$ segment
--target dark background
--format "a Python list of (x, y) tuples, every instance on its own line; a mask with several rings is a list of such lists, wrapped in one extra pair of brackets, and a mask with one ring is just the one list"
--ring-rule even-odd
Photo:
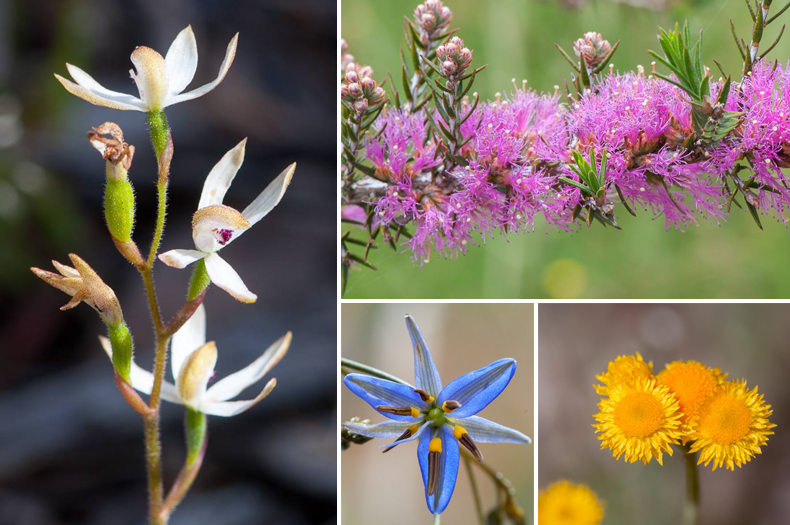
[[(129, 55), (136, 45), (149, 45), (164, 55), (177, 33), (191, 23), (197, 37), (199, 64), (191, 89), (214, 79), (231, 36), (240, 31), (237, 57), (224, 82), (207, 96), (166, 109), (175, 142), (168, 222), (161, 250), (192, 247), (190, 222), (205, 176), (226, 151), (248, 136), (246, 160), (225, 202), (241, 210), (290, 162), (298, 162), (295, 178), (280, 206), (223, 254), (259, 298), (255, 305), (242, 305), (214, 286), (207, 294), (208, 336), (220, 349), (217, 378), (245, 366), (288, 329), (295, 333), (291, 351), (273, 372), (279, 383), (269, 398), (250, 411), (234, 418), (210, 418), (208, 454), (194, 488), (172, 518), (172, 524), (334, 523), (336, 518), (335, 354), (336, 341), (335, 206), (336, 3), (321, 1), (237, 2), (1, 0), (0, 5), (0, 303), (0, 524), (139, 524), (145, 520), (147, 502), (141, 419), (123, 402), (113, 383), (111, 368), (95, 337), (105, 329), (96, 314), (84, 305), (66, 313), (57, 311), (69, 298), (32, 276), (29, 266), (51, 269), (50, 259), (66, 262), (69, 251), (82, 255), (116, 291), (134, 335), (138, 364), (151, 369), (151, 326), (138, 273), (116, 253), (102, 221), (104, 163), (87, 142), (85, 132), (107, 120), (118, 122), (137, 151), (130, 174), (137, 196), (136, 242), (147, 252), (155, 214), (155, 166), (142, 113), (98, 108), (66, 93), (52, 74), (66, 75), (65, 61), (78, 65), (109, 89), (138, 94), (129, 77)], [(168, 485), (183, 464), (182, 408), (167, 404), (163, 410), (164, 471)], [(190, 272), (171, 269), (159, 263), (154, 276), (166, 319), (183, 301)], [(240, 397), (255, 396), (263, 382)]]

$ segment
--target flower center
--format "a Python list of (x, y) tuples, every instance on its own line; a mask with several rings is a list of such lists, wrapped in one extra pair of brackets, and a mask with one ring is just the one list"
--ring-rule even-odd
[(689, 362), (678, 364), (660, 372), (657, 376), (659, 383), (666, 385), (676, 397), (679, 403), (681, 411), (684, 415), (682, 420), (687, 423), (699, 413), (699, 408), (706, 399), (713, 394), (718, 385), (717, 377), (706, 367), (698, 363)]
[(716, 396), (705, 406), (704, 415), (700, 418), (699, 428), (701, 432), (710, 437), (711, 440), (720, 445), (727, 445), (737, 442), (746, 436), (750, 430), (752, 420), (751, 413), (748, 407), (743, 401), (729, 397), (721, 396)]
[(426, 419), (432, 426), (439, 427), (443, 425), (446, 421), (445, 414), (440, 408), (434, 407), (427, 413)]
[(614, 422), (623, 432), (626, 437), (634, 437), (643, 438), (649, 436), (661, 427), (664, 417), (663, 409), (659, 401), (653, 396), (646, 392), (634, 392), (623, 398), (616, 406), (614, 412)]

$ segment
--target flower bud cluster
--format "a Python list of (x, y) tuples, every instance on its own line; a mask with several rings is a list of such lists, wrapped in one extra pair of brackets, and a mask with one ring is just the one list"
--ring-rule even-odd
[(603, 38), (601, 34), (597, 32), (586, 32), (583, 37), (575, 41), (573, 46), (576, 56), (583, 60), (588, 69), (593, 68), (604, 60), (611, 50), (611, 46), (609, 42)]
[(437, 57), (441, 63), (442, 70), (447, 77), (463, 75), (464, 71), (471, 65), (473, 52), (464, 46), (464, 41), (458, 37), (452, 37), (448, 42), (439, 46), (436, 52)]
[(387, 96), (384, 90), (369, 76), (363, 76), (352, 70), (345, 74), (341, 88), (341, 99), (350, 105), (359, 114), (363, 114), (379, 107), (387, 100)]
[(413, 15), (419, 31), (419, 35), (422, 43), (427, 46), (430, 41), (435, 39), (445, 29), (451, 24), (453, 14), (451, 10), (443, 4), (442, 0), (427, 0), (415, 8)]
[(355, 57), (348, 52), (349, 47), (347, 43), (344, 39), (341, 39), (341, 76), (343, 76), (349, 72), (356, 72), (359, 78), (372, 77), (373, 75), (373, 69), (369, 66), (364, 66), (356, 63)]

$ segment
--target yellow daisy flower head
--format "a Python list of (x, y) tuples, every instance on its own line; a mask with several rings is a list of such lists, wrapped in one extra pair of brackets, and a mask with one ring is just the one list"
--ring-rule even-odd
[(538, 524), (543, 525), (597, 525), (602, 521), (604, 514), (603, 503), (599, 501), (596, 494), (585, 485), (577, 485), (564, 480), (552, 484), (546, 490), (539, 491), (538, 512)]
[(608, 396), (610, 389), (619, 384), (624, 383), (628, 385), (632, 385), (636, 383), (638, 379), (649, 379), (653, 378), (652, 370), (653, 366), (652, 362), (646, 363), (641, 356), (638, 352), (635, 356), (618, 356), (614, 361), (610, 361), (606, 372), (596, 375), (596, 379), (605, 385), (592, 385), (597, 393), (604, 396)]
[(698, 415), (701, 405), (725, 382), (727, 374), (722, 373), (719, 368), (710, 368), (697, 361), (675, 361), (668, 364), (665, 369), (658, 373), (656, 377), (659, 384), (666, 385), (679, 401), (680, 410), (683, 414), (680, 420), (684, 423), (691, 424)]
[(775, 434), (770, 430), (776, 426), (767, 419), (772, 413), (771, 406), (764, 403), (763, 394), (758, 394), (758, 388), (749, 391), (745, 381), (725, 382), (719, 390), (700, 407), (698, 419), (690, 439), (694, 439), (690, 452), (700, 452), (698, 464), (704, 463), (706, 467), (712, 462), (714, 471), (719, 467), (725, 466), (732, 471), (736, 464), (739, 468), (757, 454), (761, 453), (760, 447), (766, 444), (769, 435)]
[(625, 461), (635, 462), (640, 459), (646, 465), (654, 456), (661, 465), (664, 451), (672, 456), (671, 444), (676, 444), (687, 430), (680, 420), (682, 415), (678, 402), (667, 386), (657, 384), (655, 379), (645, 379), (641, 378), (633, 385), (621, 383), (609, 390), (609, 397), (602, 400), (598, 405), (600, 412), (594, 416), (599, 423), (592, 426), (601, 434), (598, 438), (601, 442), (601, 449), (611, 449), (613, 457), (618, 459), (625, 454)]

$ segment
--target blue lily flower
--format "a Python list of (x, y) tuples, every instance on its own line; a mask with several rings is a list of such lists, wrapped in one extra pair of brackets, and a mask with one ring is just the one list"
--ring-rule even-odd
[(516, 361), (512, 359), (500, 359), (483, 368), (463, 375), (444, 387), (425, 341), (413, 318), (407, 315), (406, 322), (414, 350), (415, 374), (416, 387), (361, 374), (348, 374), (344, 379), (345, 386), (390, 420), (373, 425), (351, 422), (343, 423), (346, 430), (363, 436), (377, 438), (396, 438), (393, 443), (381, 447), (386, 452), (403, 443), (419, 439), (417, 453), (426, 492), (427, 506), (432, 514), (442, 514), (450, 500), (456, 483), (460, 454), (459, 443), (469, 450), (479, 462), (484, 459), (476, 443), (512, 443), (527, 444), (531, 442), (530, 438), (519, 432), (475, 415), (491, 403), (508, 385), (516, 369)]

